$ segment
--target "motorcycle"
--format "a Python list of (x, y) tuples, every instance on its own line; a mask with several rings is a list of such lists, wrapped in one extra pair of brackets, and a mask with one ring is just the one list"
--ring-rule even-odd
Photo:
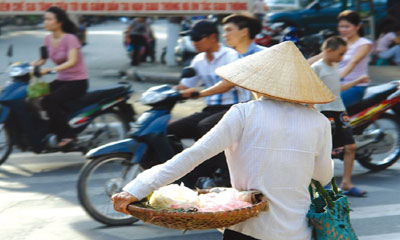
[[(141, 103), (152, 107), (151, 109), (143, 113), (133, 125), (126, 139), (110, 143), (100, 147), (91, 150), (85, 155), (88, 160), (79, 173), (78, 184), (78, 198), (82, 206), (89, 215), (94, 219), (107, 225), (123, 225), (130, 224), (138, 220), (134, 218), (114, 211), (111, 205), (110, 198), (113, 194), (120, 192), (124, 186), (138, 175), (143, 170), (164, 162), (171, 158), (177, 153), (182, 151), (184, 147), (181, 141), (172, 135), (167, 135), (166, 131), (168, 123), (171, 117), (171, 111), (177, 102), (183, 100), (179, 91), (174, 89), (168, 85), (162, 85), (150, 88), (142, 94)], [(181, 77), (190, 77), (195, 75), (194, 69), (190, 68), (185, 68)]]
[(269, 24), (264, 26), (260, 33), (258, 33), (255, 37), (255, 42), (256, 44), (268, 47), (272, 46), (280, 42), (279, 38), (278, 37), (281, 32), (284, 25), (284, 23), (278, 22), (277, 23)]
[(306, 59), (318, 54), (321, 50), (322, 43), (328, 38), (336, 35), (335, 32), (328, 29), (324, 29), (317, 33), (309, 35), (304, 35), (304, 29), (299, 28), (290, 26), (285, 28), (282, 32), (282, 36), (280, 42), (289, 41), (294, 42), (301, 52)]
[(37, 105), (26, 99), (28, 86), (32, 78), (40, 77), (40, 69), (32, 66), (28, 63), (16, 63), (11, 65), (9, 75), (12, 79), (5, 84), (0, 93), (0, 164), (4, 163), (12, 151), (14, 145), (23, 151), (32, 151), (36, 153), (47, 153), (60, 151), (65, 152), (69, 152), (78, 151), (84, 153), (93, 148), (107, 143), (125, 138), (126, 134), (129, 129), (129, 122), (133, 121), (134, 111), (131, 105), (126, 102), (132, 94), (131, 85), (126, 83), (120, 83), (116, 86), (105, 89), (91, 91), (81, 98), (66, 103), (63, 107), (69, 117), (68, 122), (71, 127), (77, 136), (77, 140), (70, 144), (62, 148), (57, 146), (57, 139), (55, 135), (49, 128), (49, 124), (48, 119), (44, 111), (40, 111)]
[[(356, 160), (364, 167), (374, 171), (383, 170), (394, 164), (400, 157), (400, 104), (400, 80), (399, 80), (376, 86), (368, 87), (365, 95), (361, 102), (351, 106), (347, 107), (347, 111), (352, 129), (354, 138), (357, 146), (356, 155)], [(343, 160), (345, 150), (341, 147), (333, 150), (332, 157)]]

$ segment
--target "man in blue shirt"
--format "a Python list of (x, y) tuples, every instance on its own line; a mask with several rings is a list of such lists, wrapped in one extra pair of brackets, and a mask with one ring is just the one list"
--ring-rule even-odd
[[(255, 36), (261, 31), (262, 25), (260, 21), (252, 15), (248, 14), (232, 14), (222, 20), (224, 32), (223, 36), (227, 45), (236, 50), (238, 58), (241, 58), (266, 49), (265, 47), (256, 44), (254, 41)], [(243, 101), (247, 101), (251, 100), (251, 94), (248, 90), (238, 87), (227, 81), (223, 80), (210, 87), (207, 87), (203, 90), (199, 92), (199, 97), (205, 97), (212, 96), (229, 91), (232, 89), (236, 89), (243, 97)], [(200, 130), (201, 136), (207, 132), (221, 119), (225, 112), (221, 112), (213, 116), (213, 117), (218, 120), (208, 125), (203, 124)], [(198, 89), (192, 88), (184, 91), (189, 97), (192, 92), (197, 92)]]

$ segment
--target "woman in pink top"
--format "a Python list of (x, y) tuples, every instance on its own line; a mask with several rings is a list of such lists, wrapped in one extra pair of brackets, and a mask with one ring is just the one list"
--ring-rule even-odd
[[(368, 67), (369, 57), (372, 49), (373, 43), (369, 40), (363, 37), (363, 30), (361, 27), (361, 18), (357, 12), (350, 10), (345, 10), (338, 15), (338, 30), (340, 34), (346, 41), (348, 45), (347, 50), (338, 66), (343, 81), (342, 84), (348, 83), (363, 76), (368, 75)], [(359, 102), (363, 97), (368, 84), (366, 83), (362, 83), (342, 92), (341, 97), (346, 107), (350, 106)]]
[[(56, 133), (59, 141), (58, 147), (63, 147), (74, 141), (75, 134), (68, 124), (66, 114), (63, 110), (63, 105), (67, 102), (81, 97), (85, 94), (88, 87), (88, 75), (86, 66), (83, 60), (82, 54), (80, 50), (81, 46), (76, 36), (77, 28), (74, 23), (70, 20), (67, 14), (63, 9), (56, 7), (50, 7), (45, 14), (44, 24), (46, 29), (52, 33), (45, 37), (44, 44), (48, 51), (50, 59), (56, 64), (51, 68), (42, 68), (41, 73), (46, 74), (51, 71), (57, 72), (57, 79), (50, 83), (51, 93), (41, 99), (41, 105), (46, 111), (50, 119), (51, 130)], [(33, 64), (37, 66), (45, 65), (46, 59), (40, 59)]]

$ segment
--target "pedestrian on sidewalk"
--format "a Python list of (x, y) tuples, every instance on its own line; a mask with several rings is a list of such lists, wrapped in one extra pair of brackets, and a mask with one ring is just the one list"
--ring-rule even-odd
[[(67, 117), (63, 107), (68, 102), (77, 99), (85, 95), (88, 88), (88, 71), (85, 64), (81, 50), (81, 45), (76, 35), (78, 28), (69, 18), (67, 14), (63, 9), (53, 6), (46, 10), (44, 18), (44, 27), (52, 33), (45, 37), (44, 44), (47, 49), (49, 57), (56, 65), (55, 67), (41, 69), (42, 76), (52, 71), (57, 72), (57, 79), (50, 83), (50, 94), (45, 96), (41, 100), (41, 105), (47, 113), (50, 119), (50, 126), (52, 131), (56, 133), (59, 147), (64, 147), (74, 141), (76, 135), (67, 122)], [(32, 64), (35, 66), (41, 66), (46, 63), (46, 59), (39, 59)]]
[[(238, 55), (233, 49), (222, 46), (219, 42), (219, 34), (217, 26), (214, 22), (207, 20), (200, 20), (193, 25), (189, 31), (182, 33), (189, 35), (198, 54), (193, 59), (190, 66), (196, 71), (196, 76), (188, 78), (181, 79), (180, 83), (176, 88), (182, 91), (182, 96), (187, 97), (191, 96), (192, 91), (186, 92), (186, 89), (197, 87), (204, 84), (207, 88), (219, 83), (222, 79), (216, 75), (215, 69), (232, 62), (238, 59)], [(218, 122), (223, 114), (234, 104), (241, 102), (248, 101), (243, 94), (236, 89), (232, 89), (223, 93), (206, 97), (205, 100), (207, 106), (200, 112), (195, 113), (189, 116), (171, 123), (167, 126), (167, 133), (178, 137), (179, 139), (188, 138), (197, 140)], [(218, 168), (227, 169), (225, 158), (221, 154), (213, 161), (209, 161), (196, 168), (190, 175), (186, 176), (184, 182), (189, 187), (194, 187), (195, 183), (199, 177), (206, 176), (212, 176)]]
[(145, 62), (147, 62), (147, 58), (150, 57), (150, 61), (153, 63), (156, 61), (155, 56), (156, 40), (155, 35), (152, 26), (152, 20), (151, 18), (147, 18), (146, 20), (147, 26), (147, 30), (145, 34), (145, 36), (147, 43), (147, 47), (145, 48), (145, 52), (142, 57), (142, 61)]
[[(178, 154), (168, 161), (143, 172), (123, 188), (123, 192), (113, 195), (112, 199), (115, 210), (128, 214), (127, 205), (145, 197), (154, 190), (172, 182), (189, 172), (195, 167), (225, 149), (233, 188), (240, 190), (258, 190), (269, 200), (269, 211), (261, 213), (256, 217), (230, 227), (225, 230), (223, 240), (252, 240), (256, 239), (269, 240), (310, 240), (312, 236), (312, 229), (306, 217), (310, 204), (310, 196), (308, 189), (312, 178), (327, 185), (333, 177), (333, 162), (331, 158), (331, 134), (330, 123), (323, 115), (306, 104), (327, 103), (334, 100), (334, 96), (315, 74), (300, 52), (292, 42), (284, 42), (270, 48), (249, 56), (217, 69), (219, 76), (239, 86), (256, 92), (262, 97), (258, 100), (234, 105), (214, 128), (201, 138), (191, 147)], [(310, 88), (303, 88), (306, 84)]]
[(359, 189), (352, 184), (351, 178), (355, 157), (356, 147), (348, 117), (345, 107), (340, 96), (340, 92), (361, 83), (368, 82), (369, 78), (365, 76), (343, 85), (340, 84), (340, 73), (336, 64), (341, 61), (347, 49), (347, 44), (341, 37), (331, 37), (323, 42), (321, 50), (324, 57), (312, 65), (313, 69), (320, 78), (332, 92), (335, 96), (335, 101), (325, 104), (319, 105), (315, 105), (317, 109), (329, 119), (332, 125), (332, 138), (333, 148), (344, 147), (344, 173), (340, 187), (346, 195), (361, 197), (365, 196), (366, 192)]
[(148, 32), (148, 24), (145, 17), (135, 17), (131, 22), (128, 27), (127, 31), (129, 34), (130, 39), (130, 43), (133, 49), (132, 55), (131, 58), (131, 66), (135, 66), (139, 65), (142, 59), (142, 53), (145, 53), (147, 47), (148, 48), (147, 42), (146, 35)]

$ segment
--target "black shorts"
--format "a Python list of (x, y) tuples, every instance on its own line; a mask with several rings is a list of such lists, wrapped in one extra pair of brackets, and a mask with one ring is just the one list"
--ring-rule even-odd
[(355, 142), (353, 136), (352, 131), (349, 120), (349, 117), (346, 112), (330, 111), (321, 111), (321, 113), (327, 117), (331, 123), (332, 133), (333, 144), (333, 148), (341, 147), (347, 145), (356, 143)]
[(229, 229), (225, 229), (223, 236), (223, 240), (259, 240), (257, 239), (243, 234)]

